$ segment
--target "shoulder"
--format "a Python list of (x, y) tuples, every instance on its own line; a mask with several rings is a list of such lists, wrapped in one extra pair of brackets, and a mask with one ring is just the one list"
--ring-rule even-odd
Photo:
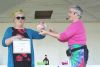
[(8, 27), (7, 29), (6, 27), (6, 31), (12, 31), (12, 27)]
[(79, 27), (79, 26), (83, 25), (83, 21), (82, 20), (78, 20), (78, 21), (73, 23), (73, 26)]

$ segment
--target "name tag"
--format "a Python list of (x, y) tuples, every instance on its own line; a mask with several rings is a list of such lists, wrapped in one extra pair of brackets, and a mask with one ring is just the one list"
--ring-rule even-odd
[(16, 39), (14, 40), (13, 41), (13, 53), (16, 53), (14, 54), (19, 53), (31, 53), (31, 50), (30, 39)]

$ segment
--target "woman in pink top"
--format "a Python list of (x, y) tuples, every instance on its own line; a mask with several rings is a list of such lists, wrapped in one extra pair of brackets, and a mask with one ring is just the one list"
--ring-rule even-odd
[(59, 34), (54, 32), (53, 30), (45, 31), (47, 30), (43, 30), (39, 33), (42, 34), (49, 35), (53, 37), (58, 39), (59, 41), (64, 42), (68, 42), (68, 46), (69, 48), (66, 52), (68, 57), (69, 55), (71, 62), (71, 67), (86, 67), (87, 62), (88, 58), (88, 50), (86, 44), (86, 33), (83, 22), (81, 19), (83, 11), (77, 4), (76, 6), (72, 6), (69, 10), (68, 16), (70, 17), (68, 18), (71, 22), (71, 23), (65, 30), (65, 31)]

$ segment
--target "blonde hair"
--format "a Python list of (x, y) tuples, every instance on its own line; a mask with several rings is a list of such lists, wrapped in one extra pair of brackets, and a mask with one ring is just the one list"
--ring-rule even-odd
[(21, 9), (17, 10), (13, 10), (13, 12), (11, 12), (10, 16), (13, 17), (14, 17), (18, 14), (24, 14), (24, 11)]
[(20, 9), (21, 10), (16, 11), (14, 14), (15, 17), (17, 14), (24, 14), (24, 11)]

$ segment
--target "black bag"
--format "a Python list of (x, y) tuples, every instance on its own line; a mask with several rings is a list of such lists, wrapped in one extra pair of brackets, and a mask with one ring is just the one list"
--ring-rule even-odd
[(66, 49), (66, 54), (67, 56), (71, 56), (71, 50), (69, 48), (67, 51)]
[(76, 48), (72, 49), (73, 50), (70, 49), (66, 50), (67, 57), (68, 55), (70, 57), (72, 53), (73, 52), (81, 49), (88, 50), (86, 45)]

